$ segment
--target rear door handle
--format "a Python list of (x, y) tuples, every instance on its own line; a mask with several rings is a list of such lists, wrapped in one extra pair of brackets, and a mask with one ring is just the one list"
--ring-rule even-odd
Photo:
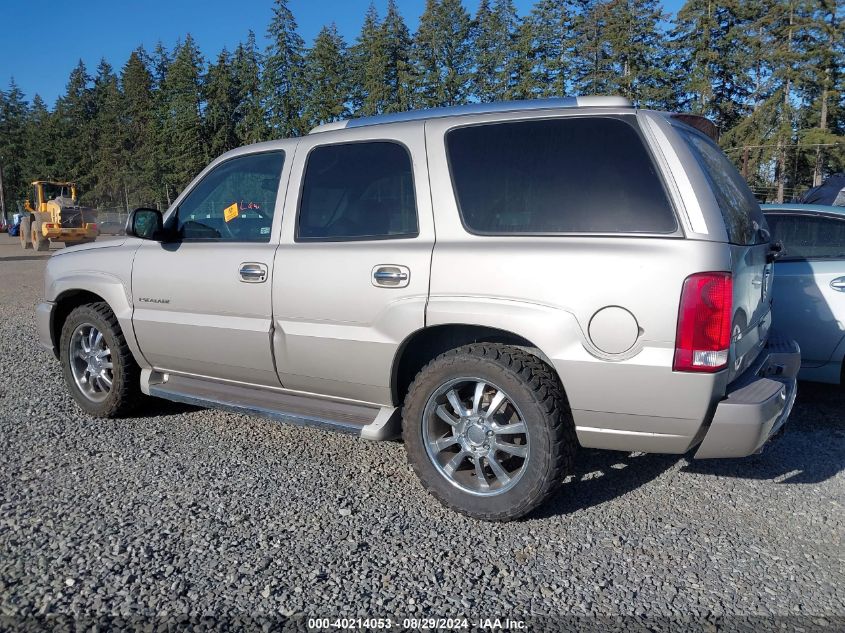
[(845, 292), (845, 277), (838, 277), (840, 278), (833, 279), (830, 283), (831, 288), (841, 292)]
[(240, 281), (247, 283), (262, 283), (267, 280), (268, 272), (268, 268), (265, 264), (254, 262), (245, 262), (240, 264), (238, 272), (239, 272)]
[(410, 271), (407, 267), (399, 265), (378, 265), (373, 268), (372, 273), (372, 282), (374, 286), (389, 288), (399, 288), (409, 286)]

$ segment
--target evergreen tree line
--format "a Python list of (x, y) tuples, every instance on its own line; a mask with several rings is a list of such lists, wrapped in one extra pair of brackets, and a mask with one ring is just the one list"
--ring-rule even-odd
[(209, 160), (234, 147), (264, 140), (303, 134), (316, 124), (350, 117), (472, 102), (592, 94), (623, 94), (639, 106), (704, 114), (721, 127), (723, 147), (752, 184), (771, 198), (786, 198), (845, 166), (845, 92), (843, 67), (842, 0), (688, 0), (674, 17), (664, 13), (658, 0), (538, 0), (526, 15), (518, 15), (512, 0), (481, 0), (473, 16), (459, 0), (428, 0), (415, 33), (410, 32), (394, 0), (390, 0), (382, 17), (371, 4), (355, 41), (347, 44), (333, 23), (321, 29), (309, 48), (302, 39), (286, 0), (275, 0), (266, 49), (261, 50), (252, 31), (232, 52), (225, 48), (208, 61), (189, 34), (171, 50), (159, 43), (152, 52), (138, 47), (118, 71), (103, 58), (92, 77), (81, 60), (71, 73), (64, 93), (51, 109), (38, 94), (29, 103), (13, 80), (0, 95), (0, 166), (3, 170), (7, 210), (28, 195), (28, 181), (47, 177), (77, 180), (86, 203), (103, 207), (166, 206)]

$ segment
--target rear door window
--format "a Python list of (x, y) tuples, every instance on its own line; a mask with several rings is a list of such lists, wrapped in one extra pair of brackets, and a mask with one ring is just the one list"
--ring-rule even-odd
[(781, 241), (784, 247), (783, 259), (845, 259), (845, 218), (840, 219), (823, 216), (792, 214), (766, 214), (773, 241)]
[(729, 242), (740, 245), (752, 245), (768, 242), (766, 221), (758, 203), (742, 176), (718, 146), (709, 139), (697, 133), (684, 131), (683, 135), (707, 179), (717, 202), (724, 220)]
[(408, 238), (418, 236), (418, 226), (411, 158), (406, 148), (398, 143), (387, 141), (374, 141), (318, 146), (311, 151), (307, 160), (300, 203), (296, 241), (339, 241)]
[(446, 146), (457, 201), (464, 226), (472, 233), (485, 234), (638, 233), (665, 234), (677, 231), (677, 221), (653, 162), (633, 124), (619, 118), (601, 117), (567, 118), (487, 124), (457, 128), (447, 132)]

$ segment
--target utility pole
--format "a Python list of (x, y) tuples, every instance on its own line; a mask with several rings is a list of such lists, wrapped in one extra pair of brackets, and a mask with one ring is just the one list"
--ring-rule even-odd
[(749, 151), (749, 147), (747, 145), (743, 148), (742, 171), (742, 175), (744, 180), (748, 181), (748, 167)]
[(0, 165), (0, 212), (2, 215), (3, 221), (7, 219), (6, 213), (5, 200), (5, 195), (3, 179), (3, 174), (2, 165)]

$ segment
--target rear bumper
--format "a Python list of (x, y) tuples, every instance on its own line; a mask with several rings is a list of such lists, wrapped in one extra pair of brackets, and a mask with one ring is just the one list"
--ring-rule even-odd
[(729, 386), (725, 398), (718, 403), (711, 424), (695, 455), (695, 459), (743, 457), (758, 452), (766, 442), (782, 428), (791, 412), (797, 393), (797, 375), (800, 368), (800, 351), (796, 342), (772, 332), (766, 347), (752, 366)]
[(36, 306), (36, 327), (40, 346), (45, 349), (50, 351), (54, 356), (58, 356), (54, 340), (52, 334), (52, 328), (54, 313), (56, 306), (54, 302), (45, 301), (40, 303)]

